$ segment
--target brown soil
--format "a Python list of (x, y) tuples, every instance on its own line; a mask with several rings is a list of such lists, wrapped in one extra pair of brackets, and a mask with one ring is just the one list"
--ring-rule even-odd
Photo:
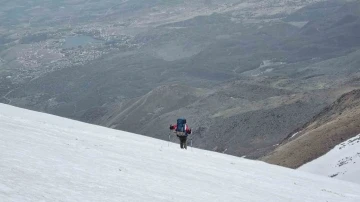
[(323, 155), (340, 143), (356, 135), (360, 134), (360, 90), (355, 90), (345, 94), (330, 106), (326, 108), (318, 115), (313, 118), (310, 122), (306, 124), (296, 136), (292, 138), (290, 137), (286, 140), (272, 152), (260, 159), (269, 163), (292, 168), (296, 168)]

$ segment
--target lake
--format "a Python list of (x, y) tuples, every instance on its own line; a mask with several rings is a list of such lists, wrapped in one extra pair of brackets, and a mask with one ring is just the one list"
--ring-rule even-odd
[(101, 41), (88, 36), (80, 35), (78, 36), (72, 36), (68, 37), (65, 39), (65, 43), (63, 44), (63, 48), (75, 48), (79, 46), (83, 46), (95, 43), (100, 43)]

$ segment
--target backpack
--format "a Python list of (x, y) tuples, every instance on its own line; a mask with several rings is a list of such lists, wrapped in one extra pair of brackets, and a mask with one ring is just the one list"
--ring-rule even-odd
[(177, 123), (176, 134), (179, 136), (185, 136), (186, 134), (186, 119), (182, 118), (178, 118), (180, 119), (177, 119)]

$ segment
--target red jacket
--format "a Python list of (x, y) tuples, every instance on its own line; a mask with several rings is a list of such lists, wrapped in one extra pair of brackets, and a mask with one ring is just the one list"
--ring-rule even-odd
[[(185, 128), (186, 134), (191, 134), (192, 132), (190, 127), (186, 124), (185, 123)], [(177, 126), (175, 123), (174, 125), (170, 125), (170, 130), (176, 130)]]

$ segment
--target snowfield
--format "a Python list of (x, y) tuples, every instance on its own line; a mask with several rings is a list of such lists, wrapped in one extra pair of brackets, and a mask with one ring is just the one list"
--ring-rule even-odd
[(353, 183), (280, 167), (259, 162), (213, 152), (195, 149), (181, 150), (178, 144), (171, 144), (168, 148), (168, 142), (138, 135), (79, 122), (46, 114), (40, 113), (0, 104), (0, 202), (47, 201), (82, 201), (128, 202), (133, 201), (182, 201), (186, 202), (193, 201), (208, 202), (212, 201), (275, 202), (311, 202), (329, 202), (360, 201), (360, 185)]
[(341, 143), (324, 155), (300, 167), (299, 170), (305, 171), (317, 174), (322, 175), (353, 182), (360, 184), (360, 134)]

